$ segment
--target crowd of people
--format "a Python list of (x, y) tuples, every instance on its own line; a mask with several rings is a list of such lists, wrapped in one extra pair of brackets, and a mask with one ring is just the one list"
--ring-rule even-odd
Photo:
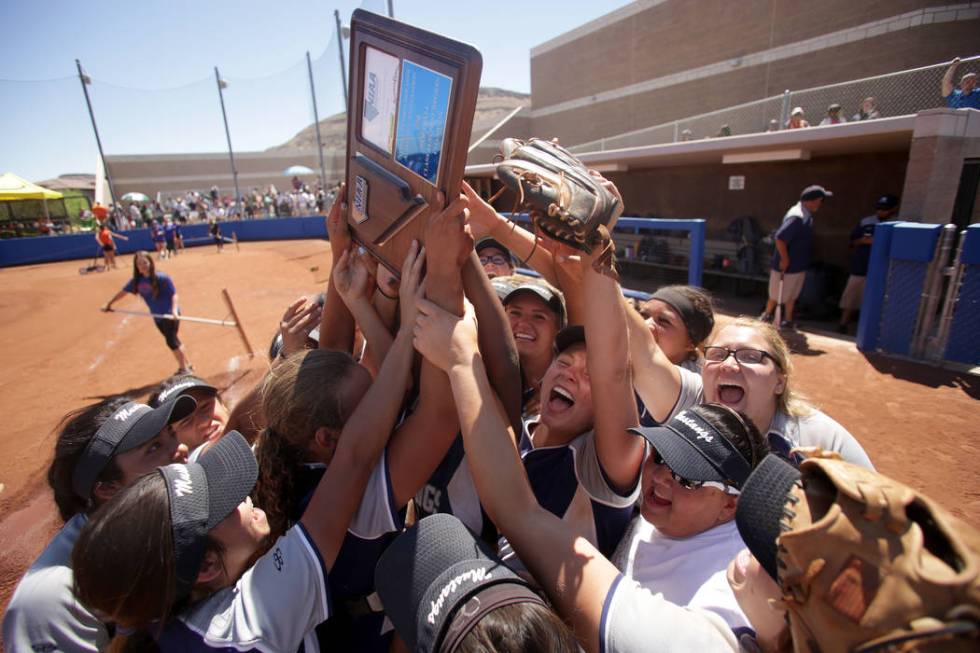
[[(175, 335), (158, 325), (182, 367), (145, 401), (120, 395), (71, 411), (61, 422), (48, 478), (64, 526), (18, 584), (3, 621), (7, 650), (515, 651), (780, 651), (849, 650), (863, 643), (913, 650), (975, 650), (980, 624), (980, 534), (913, 490), (875, 472), (871, 458), (848, 429), (801, 396), (788, 347), (774, 326), (752, 318), (721, 319), (704, 290), (687, 286), (664, 286), (638, 309), (624, 299), (611, 260), (544, 239), (515, 227), (468, 186), (459, 198), (437, 207), (395, 276), (351, 241), (342, 187), (327, 219), (333, 270), (322, 294), (295, 300), (283, 313), (265, 377), (234, 406), (226, 406), (219, 388), (194, 374)], [(145, 252), (135, 256), (133, 278), (118, 295), (140, 292), (151, 309), (179, 313), (175, 287)], [(514, 274), (517, 258), (538, 271), (540, 280)], [(801, 203), (824, 199), (825, 188), (804, 190)], [(885, 588), (903, 582), (901, 600)]]

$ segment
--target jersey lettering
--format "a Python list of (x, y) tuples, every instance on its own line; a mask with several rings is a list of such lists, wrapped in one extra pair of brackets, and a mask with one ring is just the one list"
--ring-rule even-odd
[(442, 491), (431, 485), (426, 485), (419, 493), (418, 500), (423, 511), (430, 514), (438, 512), (441, 501)]

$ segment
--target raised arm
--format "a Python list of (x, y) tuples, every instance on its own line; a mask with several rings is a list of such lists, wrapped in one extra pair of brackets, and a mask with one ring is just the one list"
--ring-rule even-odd
[[(351, 520), (362, 499), (370, 474), (378, 462), (401, 410), (404, 396), (410, 382), (410, 369), (413, 356), (412, 339), (412, 324), (407, 324), (399, 330), (383, 362), (376, 378), (344, 426), (332, 461), (318, 485), (301, 521), (316, 545), (327, 569), (331, 568), (342, 544)], [(415, 283), (405, 284), (401, 300), (412, 307), (420, 298), (421, 292)], [(409, 270), (416, 264), (417, 247), (414, 243), (406, 263)]]
[(355, 322), (353, 317), (338, 293), (334, 283), (334, 271), (343, 253), (350, 249), (351, 239), (346, 220), (347, 208), (345, 187), (342, 183), (326, 220), (331, 252), (331, 272), (326, 289), (324, 307), (321, 315), (319, 348), (351, 352), (353, 347)]
[(585, 301), (585, 329), (588, 372), (592, 380), (591, 389), (594, 414), (595, 445), (599, 460), (613, 487), (622, 494), (627, 494), (636, 486), (644, 454), (643, 441), (626, 430), (639, 424), (629, 359), (629, 336), (624, 303), (620, 286), (613, 276), (601, 273), (596, 267), (602, 248), (597, 246), (591, 254), (582, 256), (583, 282)]
[(570, 622), (582, 646), (589, 651), (598, 651), (603, 602), (618, 574), (616, 568), (584, 538), (573, 535), (569, 526), (539, 505), (530, 486), (505, 417), (489, 383), (477, 343), (476, 329), (471, 316), (460, 319), (427, 302), (421, 302), (414, 340), (416, 348), (429, 360), (447, 370), (458, 409), (468, 463), (483, 506), (545, 591), (561, 615)]
[[(333, 272), (334, 286), (363, 333), (368, 347), (375, 353), (370, 361), (382, 361), (392, 342), (392, 336), (376, 310), (371, 300), (375, 287), (375, 280), (365, 260), (368, 254), (360, 254), (351, 249), (342, 254)], [(369, 365), (365, 366), (374, 377), (378, 370)]]
[(515, 341), (507, 315), (479, 261), (478, 256), (474, 251), (463, 265), (462, 276), (465, 293), (474, 308), (479, 325), (479, 347), (485, 361), (490, 382), (503, 405), (510, 425), (519, 433), (521, 422), (522, 385), (519, 359)]
[(955, 87), (954, 78), (960, 62), (960, 57), (955, 57), (944, 74), (941, 84), (941, 94), (943, 98), (945, 98), (952, 94)]
[(506, 246), (511, 252), (540, 274), (548, 282), (559, 288), (559, 281), (551, 252), (541, 248), (535, 235), (497, 213), (491, 205), (482, 199), (474, 189), (464, 182), (463, 190), (469, 202), (470, 212), (470, 221), (476, 237), (489, 236)]
[[(458, 433), (456, 410), (446, 374), (424, 360), (421, 367), (419, 400), (415, 409), (400, 425), (388, 448), (388, 461), (393, 495), (397, 507), (403, 507), (426, 482), (438, 466)], [(463, 294), (460, 267), (469, 257), (473, 248), (472, 238), (465, 229), (466, 198), (460, 198), (434, 213), (426, 228), (426, 297), (456, 314), (463, 313)], [(402, 329), (407, 319), (414, 322), (414, 313), (408, 318), (402, 310)]]
[(643, 402), (649, 414), (658, 422), (665, 421), (673, 409), (679, 397), (681, 388), (680, 372), (659, 347), (641, 315), (624, 300), (623, 303), (628, 324), (630, 343), (630, 356), (634, 389)]

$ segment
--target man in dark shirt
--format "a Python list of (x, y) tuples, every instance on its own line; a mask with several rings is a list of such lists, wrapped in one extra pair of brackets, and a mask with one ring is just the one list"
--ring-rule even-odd
[(782, 303), (784, 307), (784, 318), (778, 326), (782, 328), (795, 328), (793, 320), (795, 303), (802, 289), (806, 271), (809, 266), (813, 239), (813, 215), (820, 209), (825, 197), (831, 197), (832, 193), (821, 186), (813, 185), (804, 189), (798, 202), (789, 209), (775, 235), (775, 251), (773, 256), (769, 283), (767, 307), (759, 319), (767, 322), (773, 320), (773, 313), (778, 303)]
[(859, 310), (861, 306), (875, 228), (878, 223), (891, 219), (897, 214), (899, 201), (895, 195), (881, 195), (875, 203), (875, 213), (862, 219), (850, 234), (851, 261), (850, 266), (850, 274), (839, 304), (842, 312), (838, 329), (839, 333), (846, 333), (853, 314)]

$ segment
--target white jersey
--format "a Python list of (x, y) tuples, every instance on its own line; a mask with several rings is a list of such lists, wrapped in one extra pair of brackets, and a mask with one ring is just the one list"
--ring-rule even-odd
[[(611, 560), (625, 576), (652, 592), (661, 594), (666, 600), (681, 606), (690, 605), (695, 596), (716, 573), (725, 571), (729, 563), (745, 546), (733, 520), (689, 537), (673, 538), (664, 535), (654, 526), (638, 515), (634, 520)], [(733, 629), (750, 626), (726, 582), (723, 591), (713, 596), (712, 605)]]
[(302, 644), (306, 653), (320, 650), (313, 629), (331, 615), (331, 599), (326, 580), (327, 571), (316, 547), (300, 523), (291, 528), (232, 586), (221, 590), (183, 613), (167, 628), (158, 641), (161, 651), (257, 650), (266, 653), (295, 653)]
[(9, 603), (3, 622), (3, 641), (7, 651), (99, 651), (105, 648), (109, 640), (107, 627), (75, 599), (73, 592), (73, 574), (71, 566), (71, 553), (80, 531), (87, 519), (86, 515), (78, 514), (70, 519), (56, 535), (20, 581)]
[(605, 653), (686, 653), (695, 651), (699, 653), (731, 653), (740, 650), (736, 635), (724, 620), (715, 613), (691, 607), (682, 607), (668, 601), (660, 594), (653, 593), (627, 578), (620, 575), (612, 585), (605, 599), (600, 623), (599, 650)]
[[(802, 416), (791, 416), (777, 409), (767, 431), (769, 445), (772, 451), (784, 457), (789, 457), (790, 449), (798, 447), (818, 447), (824, 450), (838, 452), (844, 460), (870, 469), (874, 469), (869, 457), (855, 438), (841, 425), (821, 411), (814, 409), (812, 413)], [(678, 397), (669, 417), (673, 417), (681, 411), (704, 401), (704, 394), (702, 377), (683, 368), (679, 368), (681, 385)]]

